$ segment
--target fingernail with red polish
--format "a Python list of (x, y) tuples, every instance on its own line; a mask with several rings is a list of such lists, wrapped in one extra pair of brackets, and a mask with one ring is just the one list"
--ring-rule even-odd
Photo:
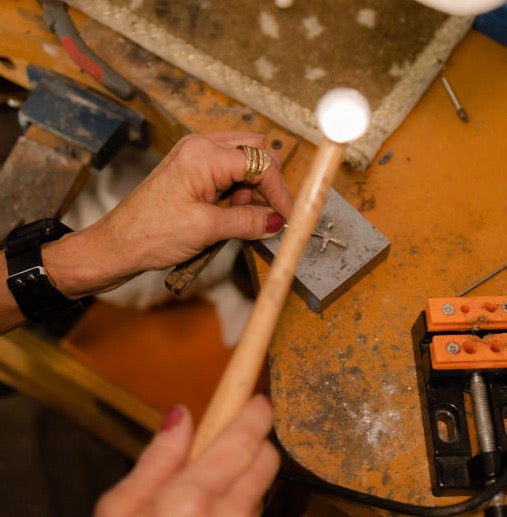
[(183, 417), (184, 413), (184, 409), (181, 405), (176, 405), (169, 410), (166, 414), (163, 421), (162, 426), (162, 430), (169, 430), (173, 428), (178, 424), (179, 424)]
[(285, 220), (283, 216), (276, 212), (273, 212), (267, 216), (266, 220), (265, 231), (267, 233), (275, 233), (279, 231), (283, 226), (285, 224)]

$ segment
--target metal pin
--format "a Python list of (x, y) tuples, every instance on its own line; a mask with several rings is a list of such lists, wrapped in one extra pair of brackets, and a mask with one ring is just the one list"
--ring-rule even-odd
[(505, 263), (494, 270), (462, 291), (455, 296), (460, 297), (461, 297), (467, 294), (474, 289), (484, 283), (488, 280), (504, 270), (507, 269), (507, 263)]
[(446, 78), (442, 76), (441, 79), (442, 82), (456, 109), (458, 115), (460, 119), (464, 122), (469, 122), (469, 116), (461, 105), (456, 96), (453, 90), (449, 84)]

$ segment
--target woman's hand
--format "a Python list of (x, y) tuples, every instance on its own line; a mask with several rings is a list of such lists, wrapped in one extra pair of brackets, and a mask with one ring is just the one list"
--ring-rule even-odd
[(263, 495), (272, 483), (279, 466), (279, 454), (266, 437), (272, 425), (273, 416), (271, 406), (264, 396), (256, 395), (247, 405), (238, 416), (197, 458), (189, 460), (188, 456), (192, 440), (192, 424), (190, 416), (185, 408), (177, 406), (167, 415), (164, 429), (158, 433), (142, 454), (137, 464), (129, 474), (99, 500), (94, 517), (249, 517), (254, 515)]
[[(262, 147), (264, 138), (261, 134), (235, 131), (200, 135), (188, 135), (178, 142), (171, 151), (143, 182), (111, 211), (93, 225), (82, 231), (67, 235), (58, 241), (45, 245), (43, 257), (46, 268), (57, 287), (70, 298), (112, 289), (143, 271), (167, 268), (185, 261), (215, 242), (229, 238), (252, 239), (263, 238), (280, 230), (292, 207), (292, 201), (275, 156), (271, 156), (271, 162), (267, 169), (248, 183), (244, 183), (246, 168), (246, 152), (236, 147), (241, 144)], [(235, 184), (237, 188), (231, 198), (231, 207), (221, 207), (214, 204), (218, 196)]]

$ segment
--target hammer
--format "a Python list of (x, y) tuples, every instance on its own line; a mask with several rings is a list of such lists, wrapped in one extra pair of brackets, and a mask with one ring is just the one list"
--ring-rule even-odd
[(210, 402), (197, 430), (191, 453), (193, 457), (198, 456), (236, 416), (252, 395), (280, 313), (283, 307), (301, 255), (317, 223), (343, 157), (346, 143), (359, 137), (366, 131), (372, 114), (367, 101), (358, 91), (348, 88), (337, 88), (324, 95), (317, 104), (316, 119), (325, 137), (318, 147), (308, 174), (295, 201), (280, 248), (257, 298), (250, 318)]

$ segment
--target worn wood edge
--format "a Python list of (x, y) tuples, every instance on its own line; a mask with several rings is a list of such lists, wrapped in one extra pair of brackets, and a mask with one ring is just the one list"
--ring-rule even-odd
[(163, 419), (162, 412), (150, 406), (137, 397), (109, 381), (99, 374), (86, 367), (55, 346), (49, 344), (33, 332), (26, 329), (20, 328), (0, 337), (0, 360), (8, 346), (11, 350), (18, 349), (29, 355), (31, 361), (35, 362), (55, 374), (74, 383), (84, 389), (98, 399), (120, 412), (148, 430), (153, 431), (158, 430)]
[[(322, 136), (312, 111), (303, 107), (279, 93), (246, 76), (229, 66), (194, 47), (180, 38), (171, 35), (124, 7), (114, 7), (106, 0), (67, 0), (68, 4), (115, 30), (165, 60), (172, 63), (226, 94), (249, 106), (270, 119), (315, 144), (321, 143)], [(433, 40), (417, 58), (404, 77), (384, 99), (374, 114), (371, 126), (365, 136), (347, 147), (344, 159), (358, 170), (366, 170), (383, 142), (407, 115), (438, 72), (454, 47), (469, 29), (473, 21), (470, 17), (451, 16), (436, 32)]]
[(3, 342), (4, 354), (0, 363), (0, 381), (10, 386), (26, 396), (64, 413), (78, 424), (120, 452), (134, 459), (138, 457), (140, 453), (146, 445), (148, 438), (139, 434), (138, 429), (131, 426), (107, 406), (101, 404), (88, 393), (69, 381), (53, 375), (47, 369), (39, 367), (35, 375), (27, 376), (19, 372), (20, 364), (27, 362), (25, 357), (21, 354), (19, 349), (9, 349)]

